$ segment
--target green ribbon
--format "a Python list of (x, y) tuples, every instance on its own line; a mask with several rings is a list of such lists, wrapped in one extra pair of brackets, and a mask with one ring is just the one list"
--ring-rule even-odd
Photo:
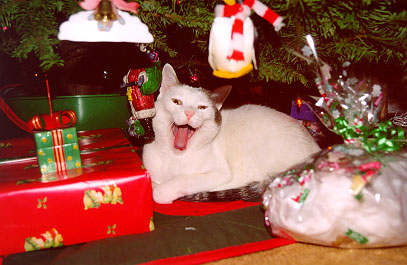
[(360, 141), (363, 145), (366, 151), (370, 152), (370, 153), (378, 151), (394, 151), (398, 150), (407, 143), (407, 139), (404, 131), (401, 127), (395, 126), (389, 121), (379, 123), (375, 128), (368, 129), (364, 126), (350, 126), (347, 121), (344, 117), (340, 117), (335, 120), (335, 124), (334, 131), (339, 135), (348, 140), (353, 139)]
[(363, 126), (350, 126), (345, 118), (346, 117), (340, 117), (336, 119), (335, 118), (335, 123), (334, 130), (337, 134), (342, 136), (345, 139), (349, 139), (347, 140), (360, 138), (366, 128)]
[(371, 129), (366, 132), (363, 138), (363, 142), (365, 149), (369, 152), (373, 152), (381, 150), (384, 151), (394, 151), (398, 150), (407, 143), (407, 140), (405, 136), (404, 130), (400, 127), (394, 127), (390, 120), (386, 122), (379, 123), (377, 127)]

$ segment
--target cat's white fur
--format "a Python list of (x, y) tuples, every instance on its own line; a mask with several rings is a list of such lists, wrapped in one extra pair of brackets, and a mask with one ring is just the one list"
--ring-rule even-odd
[[(303, 126), (297, 121), (285, 114), (263, 106), (253, 105), (245, 105), (236, 109), (221, 111), (221, 124), (215, 120), (215, 116), (230, 91), (231, 87), (223, 87), (214, 91), (211, 97), (200, 88), (195, 88), (179, 83), (174, 70), (170, 65), (166, 64), (163, 70), (163, 77), (159, 95), (155, 103), (156, 115), (153, 119), (153, 127), (155, 134), (155, 140), (144, 146), (143, 155), (143, 161), (152, 178), (154, 200), (158, 203), (170, 203), (179, 197), (205, 191), (215, 191), (240, 187), (255, 181), (263, 181), (271, 175), (281, 172), (302, 161), (311, 154), (319, 150), (318, 146)], [(172, 123), (179, 125), (189, 124), (191, 127), (198, 128), (189, 140), (185, 150), (174, 149), (174, 135), (172, 131)]]

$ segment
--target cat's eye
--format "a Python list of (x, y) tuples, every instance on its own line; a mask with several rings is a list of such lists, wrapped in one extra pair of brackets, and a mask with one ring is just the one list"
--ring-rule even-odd
[(207, 108), (209, 106), (202, 105), (200, 105), (199, 104), (198, 109), (202, 110)]
[(182, 101), (174, 98), (172, 98), (172, 102), (177, 105), (182, 105)]

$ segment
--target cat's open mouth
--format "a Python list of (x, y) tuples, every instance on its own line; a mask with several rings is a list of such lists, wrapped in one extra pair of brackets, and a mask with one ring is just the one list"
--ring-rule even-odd
[(185, 150), (187, 146), (188, 141), (192, 136), (195, 133), (196, 129), (188, 125), (183, 125), (179, 126), (174, 123), (172, 126), (172, 130), (174, 135), (174, 148), (175, 148), (179, 150)]

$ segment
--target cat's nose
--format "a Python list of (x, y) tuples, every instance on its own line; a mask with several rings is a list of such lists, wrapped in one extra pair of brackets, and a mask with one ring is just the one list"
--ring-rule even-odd
[(187, 117), (188, 122), (189, 121), (195, 113), (194, 111), (190, 110), (185, 110), (185, 113)]

